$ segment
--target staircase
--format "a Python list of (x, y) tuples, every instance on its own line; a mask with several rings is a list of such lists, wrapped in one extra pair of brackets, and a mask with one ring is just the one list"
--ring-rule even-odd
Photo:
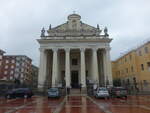
[(84, 94), (82, 90), (80, 93), (80, 89), (71, 89), (70, 92), (70, 96), (78, 96), (85, 95), (85, 92)]

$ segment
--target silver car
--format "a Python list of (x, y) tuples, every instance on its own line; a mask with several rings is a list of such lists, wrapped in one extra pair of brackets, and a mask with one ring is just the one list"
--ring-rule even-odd
[(96, 92), (96, 93), (95, 97), (98, 98), (109, 98), (110, 97), (109, 92), (107, 89), (108, 88), (103, 87), (99, 87)]
[(59, 98), (60, 97), (60, 93), (59, 88), (51, 88), (49, 89), (48, 90), (48, 98), (53, 98), (54, 97)]

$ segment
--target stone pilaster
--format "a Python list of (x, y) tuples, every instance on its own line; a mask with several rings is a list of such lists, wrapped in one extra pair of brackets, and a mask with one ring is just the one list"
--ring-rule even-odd
[(65, 50), (65, 76), (66, 86), (69, 87), (70, 87), (70, 81), (71, 83), (70, 76), (70, 50), (71, 49), (67, 48)]
[(85, 64), (85, 48), (81, 48), (80, 50), (81, 64), (81, 81), (82, 87), (84, 87), (85, 89), (86, 85), (86, 71), (85, 67), (86, 69)]
[(38, 87), (39, 91), (44, 91), (44, 87), (46, 78), (46, 70), (47, 62), (47, 58), (45, 49), (40, 48), (40, 63), (39, 68), (38, 81)]
[(97, 48), (93, 48), (92, 51), (92, 74), (94, 82), (95, 83), (99, 84), (97, 83), (99, 83), (99, 78), (98, 69), (98, 65), (97, 52)]
[(58, 58), (57, 59), (58, 55), (57, 54), (58, 50), (59, 49), (55, 48), (51, 50), (53, 50), (53, 59), (52, 72), (52, 87), (56, 87), (56, 80), (58, 76), (58, 60), (57, 62)]
[(105, 87), (107, 85), (111, 85), (112, 86), (113, 85), (112, 76), (111, 62), (110, 59), (110, 48), (106, 48), (103, 54), (104, 64), (104, 73), (105, 83)]

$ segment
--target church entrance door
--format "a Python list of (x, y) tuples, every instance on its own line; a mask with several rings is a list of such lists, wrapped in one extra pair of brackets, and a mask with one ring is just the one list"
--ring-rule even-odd
[(71, 71), (71, 87), (74, 88), (79, 88), (79, 82), (77, 81), (79, 81), (78, 77), (79, 79), (78, 75), (78, 71)]

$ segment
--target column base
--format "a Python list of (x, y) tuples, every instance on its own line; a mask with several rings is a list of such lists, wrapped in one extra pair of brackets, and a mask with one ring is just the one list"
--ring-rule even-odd
[(87, 88), (86, 87), (82, 87), (81, 92), (83, 94), (87, 94)]
[(44, 87), (38, 87), (38, 92), (44, 92)]
[(44, 87), (39, 87), (41, 88), (38, 87), (37, 91), (35, 93), (36, 95), (45, 96), (46, 94), (46, 89), (45, 91)]

